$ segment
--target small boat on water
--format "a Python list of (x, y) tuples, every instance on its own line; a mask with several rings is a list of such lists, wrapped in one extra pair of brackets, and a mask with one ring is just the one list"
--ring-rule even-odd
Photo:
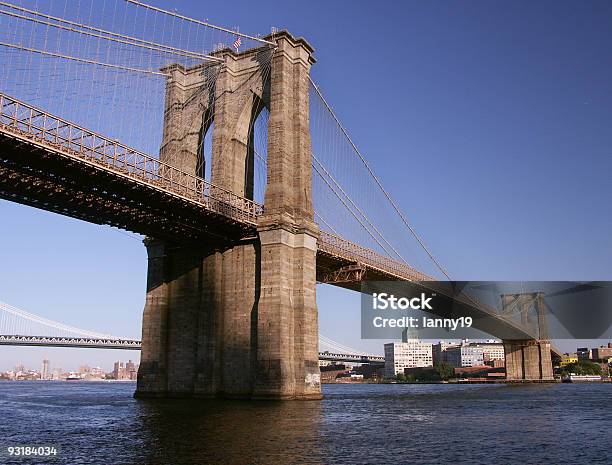
[(562, 382), (568, 383), (579, 382), (597, 382), (602, 381), (602, 377), (598, 375), (579, 375), (572, 373), (562, 378)]
[(66, 381), (77, 381), (82, 379), (80, 375), (77, 373), (72, 372), (67, 376)]

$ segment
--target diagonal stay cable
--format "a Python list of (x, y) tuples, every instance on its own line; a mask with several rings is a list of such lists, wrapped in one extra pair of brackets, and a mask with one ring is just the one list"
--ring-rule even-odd
[(413, 227), (409, 223), (393, 199), (383, 186), (380, 180), (374, 173), (366, 159), (363, 156), (338, 118), (318, 87), (310, 76), (308, 77), (315, 90), (330, 113), (338, 126), (347, 139), (350, 144), (367, 169), (370, 174), (402, 221), (432, 261), (448, 280), (452, 280), (447, 271), (435, 257)]

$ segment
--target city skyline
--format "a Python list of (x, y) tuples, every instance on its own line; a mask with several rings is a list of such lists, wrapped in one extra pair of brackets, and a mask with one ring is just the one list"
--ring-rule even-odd
[[(57, 348), (48, 347), (44, 348), (32, 348), (4, 346), (3, 350), (13, 351), (15, 355), (23, 354), (24, 349), (53, 352), (60, 354), (64, 351), (74, 351), (91, 353), (96, 352), (102, 353), (104, 360), (113, 360), (104, 366), (91, 360), (97, 360), (101, 359), (94, 356), (82, 359), (74, 365), (62, 366), (66, 363), (58, 362), (54, 363), (50, 357), (44, 357), (39, 360), (39, 365), (48, 360), (52, 370), (58, 367), (67, 372), (77, 371), (81, 366), (97, 367), (102, 368), (105, 373), (112, 371), (107, 367), (117, 363), (117, 357), (112, 355), (114, 351), (109, 349)], [(425, 344), (434, 346), (446, 343), (448, 346), (459, 347), (463, 343), (468, 343), (475, 345), (492, 343), (501, 345), (501, 340), (494, 339), (446, 339), (442, 340), (418, 339), (408, 339), (415, 341), (419, 341)], [(21, 364), (27, 369), (36, 370), (36, 361), (34, 353), (30, 353), (28, 357), (10, 359), (5, 353), (0, 362), (0, 373), (8, 371)], [(600, 349), (610, 349), (612, 341), (603, 340), (572, 340), (576, 345), (569, 349), (563, 351), (564, 355), (571, 354), (577, 355), (584, 347), (589, 351)], [(381, 349), (374, 354), (386, 355), (385, 346), (407, 340), (404, 334), (401, 339), (390, 341), (377, 341)], [(127, 360), (139, 364), (140, 360), (140, 351), (133, 351)], [(588, 344), (594, 341), (598, 344)]]
[(61, 364), (45, 358), (41, 360), (38, 366), (33, 366), (20, 361), (16, 361), (8, 368), (0, 368), (0, 375), (12, 372), (32, 372), (40, 375), (40, 379), (45, 380), (57, 379), (57, 374), (67, 374), (71, 373), (86, 374), (93, 373), (98, 377), (114, 374), (115, 379), (119, 379), (130, 378), (130, 376), (120, 376), (125, 373), (134, 373), (131, 380), (135, 380), (135, 375), (139, 362), (133, 359), (120, 360), (116, 360), (113, 364), (111, 369), (94, 364), (85, 362), (80, 363), (77, 367), (65, 367)]

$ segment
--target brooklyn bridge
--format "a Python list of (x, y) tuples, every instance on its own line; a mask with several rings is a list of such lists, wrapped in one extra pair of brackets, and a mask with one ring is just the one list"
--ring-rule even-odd
[[(137, 397), (225, 397), (291, 399), (321, 398), (316, 284), (323, 283), (359, 291), (363, 281), (400, 281), (423, 282), (451, 280), (448, 272), (416, 232), (343, 125), (309, 72), (316, 61), (314, 47), (305, 39), (276, 28), (266, 36), (252, 36), (131, 0), (116, 1), (112, 24), (83, 21), (65, 10), (62, 15), (0, 1), (2, 61), (0, 97), (0, 198), (100, 225), (108, 225), (144, 235), (148, 258), (147, 292), (142, 325), (141, 360), (136, 393)], [(479, 329), (504, 336), (508, 380), (552, 380), (551, 347), (545, 333), (522, 317), (520, 297), (514, 296), (499, 310), (466, 299), (465, 304), (473, 314), (490, 316), (496, 323)], [(5, 343), (53, 343), (31, 339), (45, 336), (1, 329)], [(140, 35), (117, 26), (122, 15), (143, 22)], [(429, 264), (427, 272), (412, 264), (411, 255), (417, 249)], [(105, 343), (119, 345), (115, 337)], [(141, 344), (135, 339), (125, 345)]]

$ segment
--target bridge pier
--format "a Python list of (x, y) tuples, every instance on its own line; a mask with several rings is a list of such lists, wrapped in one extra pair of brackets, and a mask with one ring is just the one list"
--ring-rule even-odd
[(196, 245), (178, 245), (156, 240), (146, 240), (149, 262), (147, 296), (143, 317), (142, 350), (136, 397), (214, 397), (219, 396), (243, 398), (251, 396), (254, 358), (253, 336), (256, 332), (256, 313), (259, 288), (259, 277), (257, 259), (259, 252), (258, 241), (251, 239), (224, 250), (220, 248), (210, 249)]
[(553, 375), (551, 353), (551, 345), (549, 340), (503, 340), (505, 356), (506, 377), (507, 381), (526, 382), (551, 381), (554, 379)]
[[(271, 57), (270, 74), (245, 92), (240, 92), (262, 66), (262, 59), (270, 50), (255, 50), (236, 54), (229, 50), (222, 51), (226, 65), (217, 73), (205, 73), (200, 66), (190, 70), (171, 65), (166, 97), (166, 118), (160, 158), (192, 175), (201, 163), (198, 145), (211, 124), (208, 120), (198, 131), (188, 126), (194, 121), (204, 121), (204, 115), (213, 115), (212, 184), (242, 196), (253, 196), (252, 129), (260, 105), (266, 105), (270, 112), (268, 129), (267, 180), (263, 215), (259, 218), (256, 237), (212, 238), (209, 244), (178, 244), (152, 239), (146, 241), (149, 264), (146, 303), (143, 316), (142, 355), (135, 397), (217, 397), (275, 399), (321, 399), (318, 359), (318, 326), (315, 294), (318, 228), (314, 222), (309, 114), (309, 68), (314, 61), (310, 44), (281, 31), (273, 36), (278, 45)], [(196, 105), (187, 106), (199, 88), (208, 89)]]

